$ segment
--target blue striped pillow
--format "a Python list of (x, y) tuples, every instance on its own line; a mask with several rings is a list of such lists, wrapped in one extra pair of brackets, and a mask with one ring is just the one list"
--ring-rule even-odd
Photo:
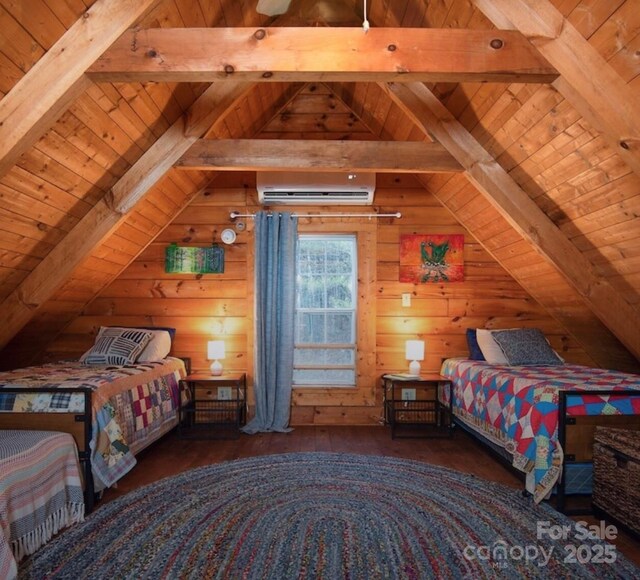
[(102, 327), (92, 348), (81, 357), (80, 362), (86, 365), (122, 365), (134, 363), (152, 337), (152, 332), (139, 329), (116, 328)]

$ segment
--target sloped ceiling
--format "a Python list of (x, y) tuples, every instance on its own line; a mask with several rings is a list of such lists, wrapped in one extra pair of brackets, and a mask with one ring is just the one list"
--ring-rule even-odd
[[(582, 41), (593, 50), (586, 73), (612, 90), (610, 101), (630, 92), (636, 98), (623, 104), (629, 132), (600, 126), (603, 112), (586, 106), (580, 79), (563, 75), (554, 84), (462, 82), (426, 85), (459, 125), (457, 131), (484, 151), (493, 165), (488, 173), (503, 172), (546, 221), (516, 226), (491, 193), (497, 181), (482, 182), (472, 168), (487, 159), (469, 158), (467, 174), (423, 174), (421, 181), (548, 312), (566, 327), (597, 363), (618, 368), (637, 368), (640, 279), (640, 180), (636, 171), (639, 73), (640, 18), (635, 0), (604, 2), (572, 0), (503, 2), (484, 0), (468, 1), (372, 0), (368, 17), (373, 27), (477, 28), (521, 28), (560, 71), (572, 48)], [(376, 83), (232, 83), (89, 82), (81, 69), (68, 94), (35, 120), (30, 145), (18, 156), (15, 150), (3, 150), (0, 190), (0, 306), (5, 332), (0, 357), (11, 366), (28, 362), (153, 240), (189, 200), (215, 177), (213, 173), (176, 170), (165, 164), (178, 147), (183, 152), (198, 138), (275, 138), (432, 141), (436, 126), (430, 127), (392, 93)], [(361, 2), (311, 2), (294, 0), (288, 13), (276, 21), (257, 14), (253, 2), (166, 0), (143, 3), (123, 1), (38, 0), (0, 4), (0, 91), (10, 97), (0, 101), (0, 131), (17, 118), (6, 106), (17, 93), (19, 79), (40, 79), (47, 58), (56, 58), (54, 43), (67, 39), (74, 63), (91, 50), (68, 36), (78, 22), (100, 22), (101, 13), (123, 28), (168, 28), (224, 26), (358, 26), (362, 20)], [(560, 12), (567, 20), (555, 20), (543, 43), (533, 17), (528, 28), (517, 20), (534, 6)], [(568, 242), (585, 265), (584, 276), (541, 242), (540, 235)], [(50, 98), (41, 79), (33, 84), (42, 99)], [(85, 69), (105, 49), (86, 55)]]

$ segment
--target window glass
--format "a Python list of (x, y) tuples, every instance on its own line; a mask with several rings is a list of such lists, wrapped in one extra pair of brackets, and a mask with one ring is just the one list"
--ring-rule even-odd
[(296, 296), (296, 345), (294, 357), (294, 385), (308, 386), (355, 385), (355, 371), (357, 283), (357, 248), (355, 235), (301, 235), (298, 242)]

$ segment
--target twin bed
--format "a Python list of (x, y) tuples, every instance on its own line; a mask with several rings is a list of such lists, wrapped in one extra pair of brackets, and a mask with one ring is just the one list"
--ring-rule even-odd
[[(123, 344), (101, 329), (95, 344), (103, 343), (86, 354), (83, 361), (67, 362), (24, 368), (0, 374), (0, 459), (4, 467), (0, 481), (0, 572), (9, 573), (23, 556), (32, 553), (62, 527), (82, 519), (84, 512), (92, 510), (95, 494), (113, 485), (136, 465), (135, 455), (177, 425), (180, 392), (178, 383), (187, 373), (184, 360), (167, 356), (170, 345), (159, 350), (143, 350), (155, 335), (153, 330), (143, 330), (142, 348), (133, 347), (133, 353), (122, 359)], [(62, 522), (59, 511), (76, 507), (79, 483), (84, 492), (82, 510), (73, 508), (75, 515)], [(55, 434), (57, 451), (43, 456), (40, 450), (53, 443), (49, 440)], [(62, 497), (72, 498), (62, 508), (59, 504)], [(34, 437), (42, 437), (43, 442), (31, 446)], [(53, 492), (44, 492), (44, 480)], [(86, 361), (88, 355), (95, 357), (90, 362)], [(115, 353), (103, 356), (100, 351)], [(11, 553), (16, 561), (8, 559)]]
[(591, 494), (593, 436), (596, 426), (604, 426), (640, 429), (640, 375), (619, 372), (569, 364), (549, 365), (508, 365), (464, 358), (456, 358), (443, 361), (441, 375), (452, 381), (453, 411), (455, 421), (505, 458), (526, 477), (526, 488), (538, 503), (555, 491), (557, 495), (556, 507), (561, 511), (566, 511), (566, 495)]

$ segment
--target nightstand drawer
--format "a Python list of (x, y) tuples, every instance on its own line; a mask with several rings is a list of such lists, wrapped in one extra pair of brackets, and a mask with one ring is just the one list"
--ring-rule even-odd
[[(196, 385), (193, 391), (194, 397), (197, 401), (203, 400), (206, 401), (227, 401), (231, 399), (235, 399), (237, 395), (237, 390), (232, 387), (209, 387), (200, 385)], [(225, 393), (231, 395), (226, 397)]]

